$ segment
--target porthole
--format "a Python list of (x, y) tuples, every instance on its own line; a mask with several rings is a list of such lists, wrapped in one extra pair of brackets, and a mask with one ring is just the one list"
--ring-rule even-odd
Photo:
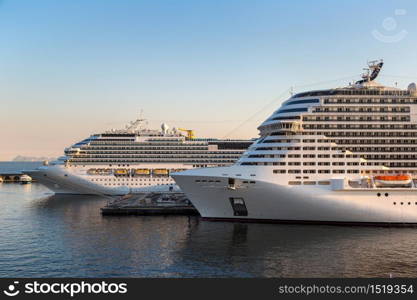
[(381, 193), (377, 193), (377, 196), (380, 197), (381, 195)]
[(403, 205), (405, 203), (402, 202), (399, 204)]
[(396, 202), (393, 202), (394, 205), (396, 205)]
[(408, 205), (411, 205), (411, 202), (408, 202)]
[(389, 194), (387, 193), (385, 193), (385, 195), (387, 198)]

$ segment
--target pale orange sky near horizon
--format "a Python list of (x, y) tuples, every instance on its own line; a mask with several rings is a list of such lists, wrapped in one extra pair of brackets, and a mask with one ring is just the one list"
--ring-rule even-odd
[[(94, 133), (100, 133), (112, 128), (123, 128), (126, 122), (114, 122), (113, 126), (105, 125), (100, 129), (100, 124), (93, 124), (83, 119), (78, 119), (82, 122), (86, 122), (83, 128), (71, 126), (71, 122), (65, 121), (62, 122), (54, 120), (49, 122), (41, 122), (34, 120), (26, 124), (30, 125), (30, 129), (20, 126), (15, 126), (10, 130), (2, 131), (0, 138), (3, 141), (15, 141), (11, 143), (4, 144), (1, 150), (0, 161), (7, 161), (11, 160), (17, 156), (52, 157), (57, 157), (63, 155), (63, 149), (89, 136)], [(197, 137), (216, 137), (221, 138), (225, 135), (224, 124), (234, 124), (235, 126), (240, 122), (228, 122), (211, 124), (209, 128), (202, 123), (191, 126), (192, 122), (179, 122), (179, 126), (173, 122), (167, 122), (170, 127), (182, 127), (194, 129)], [(247, 128), (246, 134), (240, 131), (241, 135), (233, 134), (227, 138), (249, 138), (257, 136), (257, 129), (249, 128), (248, 124), (254, 124), (253, 120), (242, 126)], [(159, 129), (162, 122), (156, 121), (149, 121), (149, 128)]]

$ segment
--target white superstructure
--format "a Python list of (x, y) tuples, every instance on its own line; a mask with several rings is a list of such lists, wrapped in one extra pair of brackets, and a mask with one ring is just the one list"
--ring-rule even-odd
[(374, 81), (383, 65), (382, 61), (369, 63), (369, 72), (359, 81), (346, 87), (305, 92), (294, 95), (259, 126), (260, 137), (234, 165), (227, 167), (190, 170), (174, 174), (173, 177), (204, 218), (294, 222), (354, 223), (417, 223), (417, 95), (414, 83), (405, 90), (383, 86)]
[[(103, 133), (94, 135), (65, 149), (65, 156), (61, 157), (56, 161), (48, 163), (34, 171), (24, 171), (56, 193), (122, 195), (128, 193), (178, 191), (179, 189), (170, 175), (171, 173), (192, 168), (224, 166), (234, 163), (254, 140), (205, 139), (201, 138), (195, 138), (192, 130), (177, 128), (170, 129), (166, 123), (161, 125), (161, 130), (144, 129), (141, 125), (144, 120), (139, 118), (121, 130), (113, 130)], [(188, 135), (183, 135), (184, 130)]]

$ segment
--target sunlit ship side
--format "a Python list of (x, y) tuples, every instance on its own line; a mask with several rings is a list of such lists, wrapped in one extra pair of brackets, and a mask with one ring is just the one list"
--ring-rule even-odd
[(321, 223), (403, 224), (417, 222), (417, 96), (415, 83), (404, 90), (383, 86), (374, 81), (383, 65), (381, 61), (370, 63), (369, 73), (363, 75), (363, 79), (348, 87), (306, 92), (294, 95), (258, 127), (261, 136), (234, 165), (227, 167), (196, 169), (177, 173), (172, 176), (204, 218), (213, 219)]
[(145, 120), (139, 118), (121, 130), (113, 130), (94, 135), (65, 149), (65, 155), (57, 160), (46, 164), (36, 170), (25, 170), (26, 173), (56, 193), (65, 194), (90, 194), (123, 195), (129, 193), (138, 193), (180, 191), (170, 175), (174, 172), (199, 167), (212, 167), (229, 165), (235, 162), (254, 140), (242, 140), (195, 138), (193, 130), (177, 128), (170, 129), (166, 124), (162, 124), (161, 130), (152, 130), (141, 127)]

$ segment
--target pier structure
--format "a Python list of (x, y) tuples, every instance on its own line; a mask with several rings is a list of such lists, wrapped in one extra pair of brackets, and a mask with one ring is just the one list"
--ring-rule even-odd
[(116, 198), (110, 201), (105, 207), (101, 208), (102, 215), (199, 215), (198, 212), (183, 193), (175, 192), (168, 192), (164, 193), (130, 194)]

